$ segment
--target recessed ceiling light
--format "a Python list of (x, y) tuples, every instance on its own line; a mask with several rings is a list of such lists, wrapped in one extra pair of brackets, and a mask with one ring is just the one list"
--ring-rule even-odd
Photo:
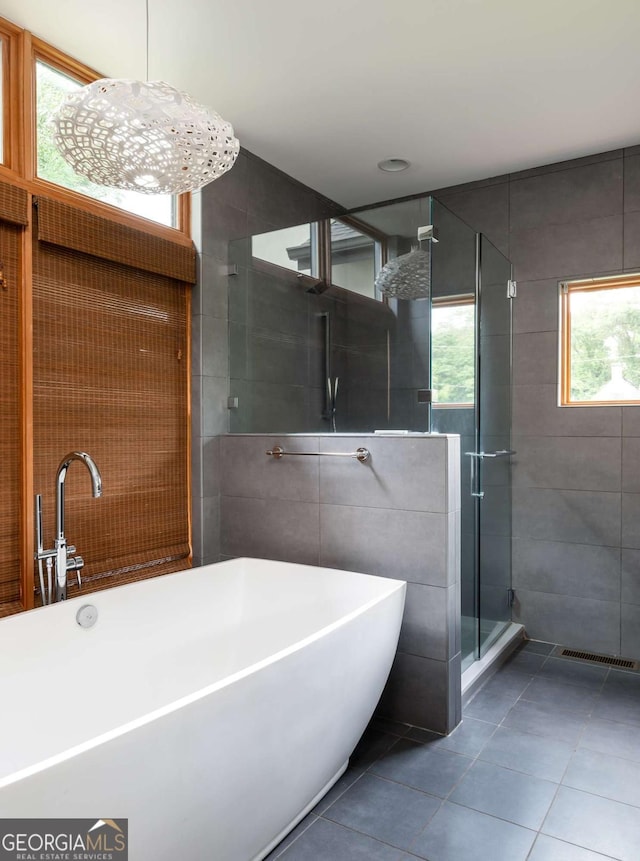
[(405, 170), (410, 166), (410, 162), (405, 159), (392, 157), (393, 158), (388, 158), (378, 162), (378, 168), (383, 171), (390, 172), (396, 172)]

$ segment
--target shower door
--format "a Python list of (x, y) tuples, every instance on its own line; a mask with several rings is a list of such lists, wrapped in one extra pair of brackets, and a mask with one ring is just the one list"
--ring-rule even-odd
[(470, 489), (475, 505), (475, 572), (477, 611), (477, 654), (480, 658), (509, 624), (511, 617), (511, 448), (512, 270), (511, 263), (480, 233), (476, 239), (476, 406), (475, 451), (469, 453)]

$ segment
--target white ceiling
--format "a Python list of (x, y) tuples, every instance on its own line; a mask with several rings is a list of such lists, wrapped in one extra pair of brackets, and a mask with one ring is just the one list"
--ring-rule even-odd
[[(166, 80), (218, 111), (232, 123), (243, 146), (341, 204), (350, 207), (607, 150), (640, 143), (640, 0), (304, 0), (149, 0), (149, 78)], [(0, 0), (0, 14), (110, 77), (145, 77), (146, 53), (145, 0)], [(407, 158), (413, 165), (404, 173), (384, 174), (376, 168), (377, 161), (392, 156)]]

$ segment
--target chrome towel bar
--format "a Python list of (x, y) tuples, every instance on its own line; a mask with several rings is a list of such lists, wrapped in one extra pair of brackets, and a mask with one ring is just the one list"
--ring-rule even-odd
[(369, 449), (362, 447), (357, 448), (355, 452), (349, 452), (345, 453), (339, 452), (314, 452), (292, 451), (286, 451), (280, 446), (275, 446), (271, 449), (266, 451), (266, 456), (271, 456), (275, 459), (279, 459), (285, 456), (313, 456), (346, 457), (356, 459), (362, 463), (368, 461), (370, 457)]

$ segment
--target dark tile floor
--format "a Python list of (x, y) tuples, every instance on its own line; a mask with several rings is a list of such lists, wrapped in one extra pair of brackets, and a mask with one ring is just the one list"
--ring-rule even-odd
[(552, 657), (550, 644), (527, 642), (476, 695), (464, 710), (463, 723), (447, 738), (405, 725), (374, 720), (360, 743), (345, 774), (322, 801), (270, 855), (268, 861), (413, 861), (417, 858), (438, 861), (640, 861), (640, 674)]

